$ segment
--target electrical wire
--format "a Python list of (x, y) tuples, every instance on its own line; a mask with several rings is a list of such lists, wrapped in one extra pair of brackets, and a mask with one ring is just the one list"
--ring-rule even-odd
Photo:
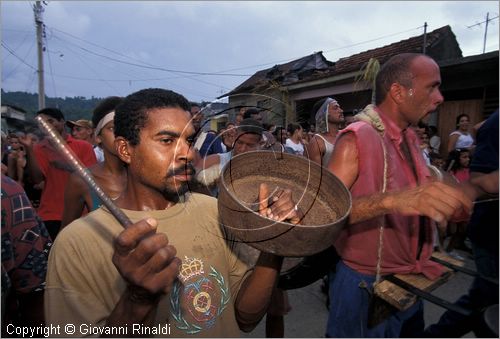
[[(152, 65), (147, 63), (143, 65), (113, 58), (91, 51), (89, 49), (73, 44), (76, 46), (89, 53), (118, 62), (138, 67), (175, 73), (198, 75), (221, 75), (244, 76), (252, 76), (249, 74), (222, 74), (223, 72), (227, 72), (262, 66), (265, 66), (278, 63), (288, 62), (297, 59), (298, 57), (281, 60), (268, 63), (249, 66), (222, 71), (214, 72), (200, 72), (182, 71), (174, 70)], [(383, 39), (422, 28), (423, 26), (414, 28), (376, 38), (353, 44), (328, 50), (323, 53), (326, 53), (352, 47)], [(52, 30), (65, 34), (73, 38), (103, 49), (115, 54), (134, 60), (137, 60), (110, 49), (80, 38), (56, 28), (52, 27)], [(206, 82), (200, 79), (195, 79), (198, 81), (227, 90), (231, 90), (220, 85)], [(166, 78), (169, 79), (177, 79), (175, 78)]]
[[(116, 59), (102, 55), (98, 54), (99, 56), (108, 58), (114, 61), (118, 62), (122, 62), (130, 65), (152, 69), (157, 70), (166, 71), (174, 73), (178, 73), (196, 75), (211, 75), (234, 76), (251, 76), (251, 74), (230, 74), (224, 73), (228, 71), (210, 72), (199, 72), (179, 70), (169, 69), (158, 66), (153, 65), (131, 57), (91, 42), (75, 36), (69, 33), (63, 31), (54, 27), (50, 28), (54, 30), (72, 37), (83, 42), (85, 42), (96, 47), (98, 47), (115, 54), (141, 63), (142, 64), (131, 63), (121, 60)], [(94, 53), (92, 52), (88, 51), (90, 53)], [(83, 47), (80, 48), (84, 49)]]
[[(77, 77), (66, 75), (59, 75), (51, 71), (52, 76), (82, 80), (94, 80), (106, 82), (108, 86), (112, 87), (108, 82), (121, 82), (126, 81), (130, 83), (134, 81), (156, 81), (183, 78), (190, 79), (222, 89), (231, 90), (223, 86), (202, 80), (197, 77), (202, 76), (232, 76), (236, 77), (245, 76), (251, 76), (251, 74), (240, 74), (228, 73), (228, 72), (259, 67), (275, 64), (288, 62), (301, 57), (291, 58), (270, 62), (235, 68), (214, 72), (199, 72), (173, 69), (149, 64), (108, 48), (86, 40), (54, 27), (44, 26), (49, 28), (54, 38), (58, 39), (68, 44), (68, 43), (92, 55), (109, 60), (113, 62), (141, 68), (167, 72), (180, 75), (176, 77), (164, 78), (137, 79), (104, 79), (99, 77), (96, 79)], [(79, 41), (84, 42), (95, 47), (97, 47), (124, 58), (135, 61), (131, 62), (99, 53), (88, 48), (84, 47), (62, 38), (53, 33), (53, 31), (59, 32)], [(422, 28), (423, 26), (406, 30), (357, 43), (327, 50), (323, 53), (328, 53), (334, 51), (357, 46), (379, 40)], [(11, 49), (2, 42), (2, 45), (13, 55), (26, 65), (35, 70), (35, 68), (27, 63), (21, 58)], [(78, 55), (75, 51), (71, 51), (73, 54)], [(11, 29), (3, 29), (5, 30), (16, 31)], [(97, 75), (97, 71), (91, 70)], [(129, 77), (135, 77), (129, 74), (128, 74)]]
[(425, 26), (421, 26), (407, 30), (399, 32), (373, 39), (345, 46), (324, 51), (324, 53), (328, 53), (334, 51), (357, 46), (368, 43), (376, 41), (390, 37), (405, 33), (419, 29), (423, 28)]
[[(188, 88), (177, 83), (178, 84), (174, 84), (172, 83), (167, 81), (168, 87), (175, 87), (179, 88), (184, 89), (183, 91), (184, 93), (188, 93), (199, 96), (205, 98), (212, 98), (212, 96), (208, 95), (205, 93), (201, 93), (193, 91), (192, 88)], [(110, 80), (99, 77), (99, 79), (83, 78), (85, 80), (90, 80), (95, 81), (95, 80), (108, 82)], [(66, 48), (72, 52), (73, 54), (78, 55), (78, 53), (67, 45), (64, 47)], [(132, 82), (142, 80), (140, 79), (136, 80), (126, 79), (125, 81), (130, 83), (131, 84)], [(96, 71), (92, 69), (93, 72), (97, 75)], [(82, 57), (78, 56), (79, 58), (83, 60)], [(63, 77), (69, 77), (67, 76), (60, 76)], [(162, 82), (165, 79), (161, 79)], [(71, 78), (75, 78), (77, 77), (73, 77)]]
[[(126, 81), (137, 80), (138, 80), (137, 76), (132, 74), (128, 72), (122, 71), (121, 69), (115, 68), (116, 63), (110, 63), (108, 62), (104, 63), (101, 58), (96, 58), (92, 55), (93, 61), (93, 63), (97, 63), (103, 66), (108, 69), (111, 68), (114, 72), (123, 74), (127, 77)], [(62, 49), (67, 48), (68, 44), (76, 47), (79, 48), (79, 46), (60, 38), (54, 34), (52, 30), (49, 30), (50, 34), (50, 39), (54, 39), (59, 41), (62, 43), (60, 47)], [(78, 53), (74, 50), (70, 50), (72, 54), (73, 53)], [(103, 80), (110, 81), (107, 79), (100, 78), (99, 80)], [(48, 50), (49, 53), (55, 53), (54, 51)], [(58, 52), (62, 54), (62, 51)], [(94, 80), (98, 80), (99, 79), (92, 79)], [(89, 78), (84, 78), (87, 79), (91, 79)]]
[(6, 45), (4, 41), (2, 41), (1, 44), (7, 51), (19, 60), (24, 64), (34, 70), (37, 71), (37, 69), (31, 65), (26, 62), (25, 60), (20, 57), (10, 48)]
[(74, 55), (96, 75), (98, 79), (96, 80), (104, 83), (114, 91), (117, 93), (119, 92), (117, 89), (108, 82), (105, 80), (99, 77), (99, 73), (92, 67), (77, 53), (67, 46), (65, 46), (67, 50), (74, 54)]
[[(14, 48), (14, 50), (18, 50), (24, 43), (26, 40), (31, 34), (31, 31), (29, 34), (25, 34), (24, 37), (24, 39), (20, 42), (16, 48)], [(8, 55), (3, 59), (4, 61), (8, 59), (10, 55), (10, 54)]]
[[(30, 90), (33, 85), (34, 85), (35, 81), (35, 77), (37, 73), (37, 71), (35, 71), (31, 73), (31, 78), (28, 78), (28, 81), (25, 87), (27, 89), (24, 91), (29, 93), (31, 92)], [(35, 92), (36, 92), (36, 90), (32, 91)]]
[[(193, 92), (191, 88), (187, 88), (179, 84), (174, 84), (170, 82), (166, 83), (171, 87), (185, 88), (184, 92), (188, 92), (195, 95), (205, 98), (213, 98), (205, 93), (201, 93)], [(100, 77), (98, 79), (92, 78), (85, 78), (63, 75), (55, 74), (56, 76), (66, 78), (71, 78), (79, 80), (100, 81), (108, 82), (109, 81), (116, 81), (113, 79), (107, 79)], [(82, 61), (83, 59), (74, 49), (69, 47), (70, 45), (75, 46), (77, 49), (79, 46), (72, 43), (61, 40), (66, 43), (61, 47), (67, 49), (73, 54), (78, 56)], [(120, 79), (123, 83), (123, 81), (131, 83), (135, 81), (141, 81), (145, 79), (132, 79)], [(93, 62), (102, 63), (95, 58)], [(96, 71), (91, 68), (94, 74), (98, 75)], [(51, 38), (60, 39), (54, 35)], [(128, 74), (125, 74), (133, 77), (135, 77)], [(164, 78), (159, 80), (164, 81)], [(105, 65), (106, 68), (110, 66)], [(87, 63), (84, 63), (89, 67)], [(217, 87), (220, 88), (220, 86)]]
[[(171, 72), (176, 73), (185, 73), (197, 75), (222, 75), (245, 76), (250, 76), (253, 74), (227, 74), (227, 72), (237, 71), (239, 70), (248, 69), (276, 64), (289, 62), (297, 59), (304, 56), (300, 56), (298, 57), (288, 58), (270, 62), (235, 68), (220, 71), (212, 72), (200, 72), (182, 71), (170, 70)], [(110, 52), (127, 58), (133, 60), (143, 63), (145, 66), (143, 67), (167, 71), (167, 69), (142, 62), (142, 61), (132, 58), (110, 49), (91, 42), (84, 39), (80, 38), (56, 28), (52, 27), (51, 29), (67, 35), (73, 38), (84, 42), (89, 44), (106, 50)], [(324, 53), (328, 53), (333, 51), (340, 50), (376, 41), (401, 34), (423, 28), (423, 25), (418, 27), (394, 33), (380, 37), (353, 44), (331, 49), (324, 51)], [(140, 65), (132, 64), (136, 66), (141, 67)]]
[[(232, 74), (223, 73), (232, 71), (258, 67), (263, 66), (291, 61), (296, 59), (299, 57), (284, 59), (266, 63), (236, 68), (215, 72), (199, 72), (176, 70), (148, 64), (141, 64), (129, 62), (97, 53), (86, 48), (72, 43), (75, 46), (91, 54), (116, 62), (138, 67), (174, 73), (197, 75), (208, 75), (251, 76), (251, 74)], [(49, 27), (51, 30), (59, 32), (78, 40), (103, 49), (117, 55), (125, 57), (132, 60), (138, 60), (123, 54), (78, 37), (74, 35), (54, 27)], [(411, 31), (422, 28), (423, 26), (403, 31), (353, 44), (337, 48), (327, 50), (323, 53), (328, 53), (334, 51), (356, 46), (379, 40)], [(206, 83), (220, 88), (221, 88), (220, 84)], [(65, 40), (59, 37), (55, 37), (61, 40)], [(137, 81), (147, 81), (145, 79)], [(198, 78), (197, 81), (202, 81)], [(70, 42), (66, 40), (64, 41), (70, 43)], [(165, 78), (166, 80), (170, 78)]]
[[(164, 81), (164, 78), (152, 79), (138, 79), (134, 80), (126, 79), (115, 80), (111, 79), (95, 78), (87, 78), (77, 77), (65, 75), (60, 75), (53, 72), (50, 59), (50, 53), (48, 53), (50, 72), (51, 70), (52, 80), (54, 84), (54, 91), (56, 93), (54, 76), (58, 77), (67, 78), (78, 80), (99, 81), (104, 82), (111, 88), (116, 91), (116, 89), (108, 82), (115, 81), (123, 81), (127, 82), (134, 81), (148, 81), (157, 80)], [(21, 62), (36, 72), (37, 70), (35, 67), (29, 64), (15, 53), (13, 50), (2, 41), (1, 45), (11, 54), (15, 57)], [(77, 53), (66, 46), (67, 49), (78, 57), (82, 62), (88, 66), (90, 70), (98, 76), (98, 73), (84, 61), (80, 57)], [(188, 89), (193, 94), (206, 98), (212, 98), (209, 95), (200, 93), (192, 92), (192, 90)], [(175, 86), (180, 87), (185, 87), (178, 84), (175, 84)], [(45, 51), (49, 51), (47, 46)], [(174, 84), (169, 83), (172, 87)], [(222, 88), (219, 85), (218, 88)]]
[(490, 18), (487, 20), (485, 20), (481, 22), (474, 24), (475, 25), (466, 26), (467, 28), (471, 28), (482, 24), (493, 20), (499, 18), (498, 14), (496, 17)]
[[(5, 80), (9, 79), (10, 77), (17, 69), (22, 63), (20, 61), (9, 73), (2, 77)], [(23, 59), (24, 60), (26, 60), (30, 54), (32, 50), (34, 45), (35, 45), (35, 41), (33, 40), (31, 45)], [(12, 55), (13, 54), (8, 54), (8, 56)], [(4, 58), (4, 62), (6, 59), (7, 58)]]
[(168, 72), (175, 73), (195, 75), (207, 75), (230, 76), (251, 76), (248, 74), (233, 74), (225, 73), (225, 74), (209, 72), (199, 72), (180, 70), (169, 69), (164, 67), (140, 64), (118, 59), (92, 51), (84, 47), (78, 46), (81, 49), (91, 54), (104, 58), (120, 63), (132, 66), (155, 70)]
[[(49, 66), (50, 73), (53, 85), (54, 93), (54, 97), (58, 98), (57, 97), (56, 84), (54, 78), (50, 53), (46, 53), (48, 58)], [(49, 49), (48, 40), (46, 35), (44, 35), (44, 36), (46, 51)], [(43, 29), (45, 30), (45, 25), (43, 25)]]
[[(86, 52), (96, 56), (103, 57), (109, 60), (115, 61), (118, 59), (111, 58), (89, 50), (84, 47), (62, 38), (56, 35), (53, 36), (53, 37), (67, 44), (70, 44)], [(221, 87), (227, 90), (231, 90), (230, 89), (220, 85), (221, 84), (217, 84), (196, 78), (195, 79), (196, 75), (183, 75), (179, 76), (172, 77), (166, 78), (163, 79), (165, 80), (176, 79), (182, 78), (193, 79), (197, 81), (217, 88), (221, 88)], [(151, 69), (156, 69), (156, 66), (145, 66), (137, 65), (140, 67)], [(174, 73), (176, 72), (172, 72), (167, 69), (163, 69), (163, 71), (170, 72), (170, 73)], [(130, 64), (127, 62), (122, 62), (120, 63), (125, 63)]]

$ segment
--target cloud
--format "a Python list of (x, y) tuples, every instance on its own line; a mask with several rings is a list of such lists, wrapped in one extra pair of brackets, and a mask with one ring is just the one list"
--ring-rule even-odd
[(65, 31), (76, 36), (85, 36), (89, 30), (92, 24), (91, 15), (83, 14), (79, 9), (82, 4), (79, 4), (75, 6), (71, 6), (66, 2), (49, 1), (44, 12), (44, 21), (51, 27), (64, 27)]
[[(154, 65), (175, 70), (210, 72), (238, 69), (230, 73), (252, 74), (259, 70), (322, 50), (329, 60), (334, 61), (347, 56), (402, 40), (423, 33), (423, 26), (426, 21), (430, 31), (449, 24), (456, 36), (465, 56), (482, 53), (484, 25), (471, 28), (465, 27), (483, 21), (488, 10), (491, 17), (498, 15), (498, 3), (491, 1), (297, 1), (220, 1), (216, 2), (168, 1), (52, 1), (46, 6), (44, 16), (47, 27), (46, 82), (55, 82), (47, 87), (49, 96), (54, 86), (58, 95), (70, 93), (86, 96), (124, 95), (145, 87), (167, 87), (185, 94), (192, 101), (210, 100), (242, 83), (248, 77), (206, 76), (185, 75), (137, 67), (123, 62)], [(0, 4), (2, 8), (2, 39), (32, 65), (36, 65), (36, 48), (29, 54), (27, 49), (34, 44), (33, 12), (28, 2), (4, 2)], [(2, 79), (4, 90), (25, 90), (31, 76), (30, 70), (3, 50), (2, 77), (18, 66), (12, 79)], [(491, 21), (488, 33), (487, 51), (498, 49), (498, 19)], [(52, 76), (48, 63), (49, 55), (52, 66)], [(120, 59), (121, 63), (110, 59)]]

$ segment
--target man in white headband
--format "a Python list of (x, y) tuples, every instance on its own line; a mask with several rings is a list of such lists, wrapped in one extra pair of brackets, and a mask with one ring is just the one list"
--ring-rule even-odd
[[(92, 122), (95, 127), (94, 136), (97, 144), (103, 153), (103, 161), (89, 168), (92, 175), (100, 187), (112, 198), (118, 197), (125, 186), (126, 178), (123, 162), (117, 157), (114, 145), (114, 122), (115, 108), (122, 102), (123, 98), (119, 97), (108, 97), (99, 103), (93, 112)], [(96, 209), (102, 204), (99, 199), (88, 187), (85, 182), (75, 173), (70, 176), (65, 191), (65, 196), (64, 211), (62, 221), (62, 227), (68, 224), (72, 221), (80, 217), (86, 205), (88, 212)]]
[[(94, 132), (94, 139), (96, 144), (94, 148), (98, 162), (104, 161), (104, 152), (101, 146), (101, 142), (98, 141), (98, 137), (105, 126), (114, 119), (114, 110), (106, 113), (105, 111), (98, 115), (94, 114), (92, 121), (95, 127)], [(98, 121), (96, 126), (94, 121)], [(103, 117), (102, 114), (106, 114)]]
[(307, 155), (309, 159), (327, 168), (333, 150), (336, 137), (339, 129), (339, 125), (344, 121), (343, 111), (342, 109), (336, 100), (328, 97), (328, 98), (317, 101), (313, 107), (313, 112), (315, 112), (315, 120), (316, 132), (307, 147)]

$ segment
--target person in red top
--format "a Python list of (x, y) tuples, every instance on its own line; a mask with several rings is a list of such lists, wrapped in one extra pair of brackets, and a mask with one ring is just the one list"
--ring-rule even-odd
[[(450, 151), (446, 167), (447, 171), (456, 179), (458, 183), (467, 182), (470, 178), (470, 173), (469, 169), (470, 161), (470, 151), (466, 148), (459, 149), (461, 148)], [(454, 223), (449, 223), (447, 229), (451, 237), (446, 247), (446, 251), (453, 257), (463, 261), (463, 257), (455, 251), (456, 248), (468, 252), (472, 252), (465, 243), (467, 235), (467, 220)]]
[[(20, 140), (25, 147), (27, 154), (30, 173), (35, 183), (45, 182), (40, 201), (40, 205), (37, 212), (44, 222), (52, 239), (55, 240), (61, 226), (64, 202), (64, 189), (70, 173), (74, 171), (70, 165), (51, 143), (47, 138), (33, 146), (29, 138), (21, 138)], [(53, 108), (45, 108), (36, 113), (41, 116), (63, 137), (69, 147), (85, 166), (90, 166), (96, 163), (96, 158), (91, 144), (84, 141), (75, 139), (65, 131), (65, 119), (63, 114), (59, 109)]]
[(470, 151), (465, 148), (463, 149), (457, 149), (450, 152), (446, 166), (446, 170), (460, 183), (469, 180), (470, 176), (469, 168), (470, 162)]
[(469, 214), (472, 208), (472, 200), (458, 189), (430, 179), (430, 174), (419, 148), (418, 137), (410, 125), (415, 124), (437, 108), (444, 101), (439, 89), (441, 81), (439, 67), (433, 59), (421, 54), (406, 53), (394, 56), (383, 65), (376, 78), (376, 105), (370, 105), (357, 115), (358, 120), (340, 132), (328, 168), (350, 189), (353, 199), (349, 223), (334, 244), (341, 258), (334, 273), (330, 274), (330, 309), (326, 337), (385, 337), (414, 336), (423, 330), (423, 305), (421, 300), (407, 310), (393, 313), (383, 322), (373, 327), (368, 326), (370, 291), (379, 276), (396, 273), (422, 273), (432, 280), (441, 274), (441, 268), (429, 260), (433, 245), (431, 221), (443, 222), (460, 213)]

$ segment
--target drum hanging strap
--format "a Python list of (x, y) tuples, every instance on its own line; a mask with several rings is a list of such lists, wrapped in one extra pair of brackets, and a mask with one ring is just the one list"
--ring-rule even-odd
[[(383, 215), (381, 218), (381, 223), (379, 229), (379, 241), (377, 253), (376, 276), (375, 283), (374, 281), (373, 286), (374, 286), (380, 282), (381, 278), (381, 263), (382, 259), (383, 241), (383, 237), (385, 222), (385, 218)], [(382, 193), (385, 193), (387, 188), (388, 165), (387, 162), (387, 153), (382, 134), (380, 135), (381, 139), (381, 144), (383, 152), (383, 178)]]
[[(389, 317), (393, 312), (394, 308), (390, 306), (387, 302), (376, 295), (376, 286), (382, 281), (381, 273), (382, 269), (381, 268), (383, 249), (383, 239), (385, 224), (385, 217), (383, 214), (381, 217), (379, 229), (379, 239), (377, 251), (376, 276), (372, 286), (372, 293), (370, 294), (369, 309), (369, 316), (367, 320), (367, 324), (368, 328), (373, 328)], [(387, 189), (388, 173), (387, 152), (383, 137), (383, 133), (379, 133), (383, 154), (383, 174), (382, 193), (385, 193)]]
[[(372, 126), (380, 137), (381, 144), (383, 153), (383, 178), (382, 193), (385, 193), (387, 188), (388, 174), (387, 153), (386, 148), (384, 142), (384, 135), (385, 127), (383, 122), (376, 110), (374, 105), (368, 105), (364, 110), (356, 115), (355, 120), (359, 121), (363, 121), (367, 123)], [(381, 263), (382, 259), (383, 239), (384, 227), (385, 222), (385, 218), (383, 215), (381, 218), (381, 223), (379, 229), (379, 242), (377, 254), (376, 277), (373, 287), (380, 282), (381, 278)]]

